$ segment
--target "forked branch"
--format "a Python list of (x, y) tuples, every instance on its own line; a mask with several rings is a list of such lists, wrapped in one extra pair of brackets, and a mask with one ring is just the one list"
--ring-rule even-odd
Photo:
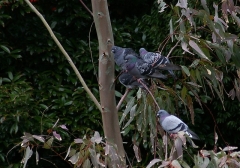
[(87, 92), (89, 96), (98, 108), (101, 112), (102, 110), (101, 106), (100, 104), (96, 98), (92, 93), (86, 84), (80, 73), (76, 67), (72, 60), (56, 37), (48, 24), (44, 18), (38, 11), (29, 1), (30, 0), (25, 0), (25, 1), (29, 6), (37, 15), (41, 20), (49, 32), (52, 38), (59, 48), (68, 61), (70, 65), (73, 69), (78, 78), (86, 92)]

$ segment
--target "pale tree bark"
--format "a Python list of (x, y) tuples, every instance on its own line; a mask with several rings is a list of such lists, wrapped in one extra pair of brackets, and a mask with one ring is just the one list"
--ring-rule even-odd
[(115, 146), (116, 144), (117, 153), (121, 158), (120, 162), (125, 164), (125, 152), (123, 146), (120, 130), (117, 111), (115, 97), (114, 74), (114, 59), (111, 53), (111, 48), (114, 43), (113, 35), (108, 8), (107, 0), (91, 0), (92, 4), (92, 8), (93, 16), (97, 33), (99, 44), (99, 82), (100, 102), (102, 109), (102, 118), (105, 137), (108, 144)]

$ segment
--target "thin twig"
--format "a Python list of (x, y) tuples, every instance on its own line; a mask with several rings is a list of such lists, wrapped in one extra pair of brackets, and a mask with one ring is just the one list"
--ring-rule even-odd
[(177, 46), (179, 44), (180, 40), (175, 44), (176, 45), (172, 48), (171, 49), (166, 57), (168, 58), (169, 56), (172, 52)]
[(167, 137), (168, 137), (166, 133), (166, 142), (165, 146), (166, 144), (165, 151), (165, 162), (167, 159), (167, 150), (168, 142)]
[(82, 4), (91, 15), (93, 16), (93, 14), (90, 9), (86, 6), (82, 0), (79, 1), (82, 3)]
[(37, 15), (41, 20), (49, 32), (52, 38), (55, 42), (63, 54), (66, 58), (73, 69), (78, 78), (83, 86), (83, 87), (100, 111), (102, 111), (101, 105), (100, 104), (96, 98), (92, 93), (86, 84), (79, 71), (78, 70), (70, 57), (60, 43), (56, 37), (48, 24), (44, 18), (38, 11), (29, 1), (30, 0), (25, 0), (25, 1), (29, 6)]
[[(97, 82), (98, 80), (97, 73), (96, 69), (94, 65), (92, 53), (91, 46), (91, 42), (90, 44), (91, 40), (90, 42), (91, 36), (91, 30), (94, 23), (94, 21), (93, 21), (90, 27), (89, 34), (89, 48), (91, 60), (93, 65), (94, 73), (96, 77)], [(98, 83), (99, 83), (99, 82), (98, 81)]]
[(131, 89), (127, 88), (124, 94), (121, 98), (116, 108), (117, 108), (117, 112), (118, 111), (122, 103), (128, 94), (130, 90)]
[(157, 102), (156, 101), (156, 100), (151, 92), (148, 88), (142, 81), (141, 79), (137, 81), (140, 83), (141, 83), (144, 87), (149, 93), (152, 97), (154, 102), (156, 105), (159, 111), (160, 109), (160, 108)]
[(50, 163), (57, 168), (58, 168), (55, 163), (52, 162), (44, 158), (40, 158), (40, 159)]

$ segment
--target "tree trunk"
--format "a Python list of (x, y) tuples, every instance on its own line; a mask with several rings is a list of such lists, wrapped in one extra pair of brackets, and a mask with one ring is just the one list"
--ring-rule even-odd
[(111, 53), (111, 48), (114, 43), (112, 29), (107, 4), (107, 0), (91, 0), (94, 20), (98, 38), (99, 46), (99, 83), (100, 101), (102, 109), (102, 115), (103, 127), (106, 140), (108, 145), (109, 145), (113, 148), (109, 150), (109, 155), (111, 160), (111, 154), (113, 157), (115, 150), (119, 157), (117, 162), (112, 162), (107, 164), (114, 168), (114, 164), (125, 164), (125, 152), (123, 146), (122, 139), (119, 126), (118, 115), (116, 107), (115, 95), (114, 74), (115, 67), (114, 69), (115, 62), (114, 64), (114, 59)]

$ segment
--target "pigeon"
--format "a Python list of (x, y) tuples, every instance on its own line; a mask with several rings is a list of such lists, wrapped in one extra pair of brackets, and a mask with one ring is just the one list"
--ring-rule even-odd
[(163, 110), (159, 110), (157, 114), (157, 116), (159, 119), (160, 124), (165, 131), (171, 134), (175, 134), (181, 131), (184, 131), (190, 138), (194, 139), (199, 140), (199, 138), (197, 134), (190, 130), (186, 124), (181, 120), (177, 117), (173, 115), (170, 115), (167, 111)]
[(132, 54), (128, 54), (124, 57), (125, 61), (125, 67), (127, 72), (133, 76), (138, 79), (143, 78), (141, 79), (155, 78), (159, 78), (166, 79), (167, 77), (161, 73), (156, 69), (148, 63), (143, 61), (140, 57), (138, 57)]
[[(146, 89), (145, 88), (142, 84), (137, 81), (137, 79), (130, 74), (126, 72), (123, 73), (119, 76), (119, 80), (121, 84), (125, 86), (127, 88), (131, 89), (138, 88), (138, 87), (142, 88)], [(143, 83), (148, 87), (149, 87), (149, 84), (144, 80), (142, 80)]]
[(125, 61), (124, 59), (126, 55), (130, 54), (135, 56), (136, 57), (140, 58), (139, 56), (133, 49), (129, 48), (124, 48), (116, 46), (113, 46), (111, 50), (111, 51), (114, 55), (114, 59), (116, 64), (124, 70), (126, 69), (125, 65)]
[(149, 52), (144, 48), (140, 48), (139, 53), (140, 53), (140, 57), (146, 62), (150, 64), (155, 68), (162, 70), (168, 70), (169, 74), (170, 73), (175, 79), (176, 77), (172, 70), (178, 70), (182, 69), (178, 66), (171, 63), (170, 62), (168, 58), (161, 55), (161, 54), (154, 52)]

